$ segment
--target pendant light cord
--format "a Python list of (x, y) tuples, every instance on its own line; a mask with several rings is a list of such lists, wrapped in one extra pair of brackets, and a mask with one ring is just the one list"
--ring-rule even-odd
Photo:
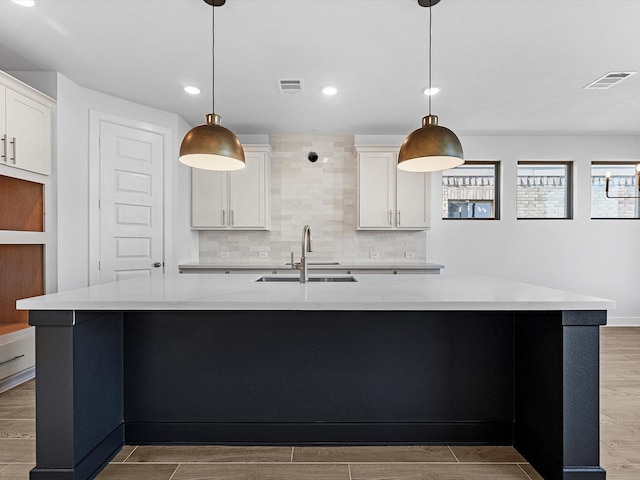
[(433, 93), (432, 90), (432, 73), (431, 75), (432, 67), (432, 10), (433, 6), (429, 6), (429, 56), (428, 69), (429, 79), (428, 77), (429, 83), (429, 87), (428, 104), (429, 116), (431, 116), (431, 105), (432, 101), (431, 98)]

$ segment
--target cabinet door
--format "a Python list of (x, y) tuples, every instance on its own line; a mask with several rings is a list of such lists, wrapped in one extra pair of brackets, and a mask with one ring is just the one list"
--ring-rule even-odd
[(226, 172), (212, 171), (192, 168), (192, 228), (227, 228), (229, 220), (227, 185), (228, 174)]
[(430, 174), (404, 171), (398, 169), (396, 172), (396, 200), (397, 198), (395, 223), (397, 228), (406, 229), (423, 229), (429, 227), (430, 213)]
[(6, 111), (5, 96), (6, 88), (2, 85), (0, 85), (0, 164), (8, 164), (8, 138), (5, 137), (6, 131), (6, 122), (5, 124)]
[(229, 173), (229, 189), (230, 227), (241, 229), (266, 229), (268, 225), (268, 210), (267, 206), (269, 193), (266, 188), (267, 170), (265, 154), (256, 152), (249, 152), (245, 153), (246, 168)]
[(379, 153), (360, 153), (358, 164), (358, 229), (393, 229), (394, 203), (394, 186), (395, 154), (386, 152)]
[(7, 88), (5, 97), (6, 105), (6, 122), (8, 160), (8, 164), (15, 167), (47, 175), (50, 174), (51, 140), (51, 112), (50, 108), (32, 100), (21, 94)]

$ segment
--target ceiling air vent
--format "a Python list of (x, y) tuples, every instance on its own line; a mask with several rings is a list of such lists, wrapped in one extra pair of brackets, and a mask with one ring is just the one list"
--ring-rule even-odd
[(627, 78), (637, 72), (610, 72), (583, 88), (586, 89), (607, 89)]
[(279, 92), (282, 94), (297, 94), (304, 93), (304, 88), (303, 81), (299, 79), (279, 79), (278, 84)]

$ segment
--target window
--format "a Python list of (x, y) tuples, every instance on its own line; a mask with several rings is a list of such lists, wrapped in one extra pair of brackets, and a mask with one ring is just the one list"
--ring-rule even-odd
[(499, 172), (498, 168), (499, 162), (477, 161), (469, 161), (458, 168), (443, 171), (442, 175), (443, 193), (442, 219), (499, 219)]
[(572, 162), (524, 162), (518, 162), (517, 191), (517, 219), (568, 219), (572, 218), (571, 200), (572, 196)]
[[(640, 218), (640, 199), (631, 197), (639, 197), (637, 162), (593, 162), (591, 166), (591, 218), (597, 219), (601, 218), (632, 219)], [(618, 198), (608, 198), (606, 192), (606, 180), (607, 172), (610, 172), (609, 187), (609, 196)]]

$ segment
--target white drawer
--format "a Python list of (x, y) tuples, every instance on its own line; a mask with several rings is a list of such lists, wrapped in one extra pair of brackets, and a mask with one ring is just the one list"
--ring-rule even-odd
[(35, 337), (31, 335), (28, 337), (5, 343), (0, 343), (0, 379), (3, 379), (28, 368), (32, 367), (35, 363)]

